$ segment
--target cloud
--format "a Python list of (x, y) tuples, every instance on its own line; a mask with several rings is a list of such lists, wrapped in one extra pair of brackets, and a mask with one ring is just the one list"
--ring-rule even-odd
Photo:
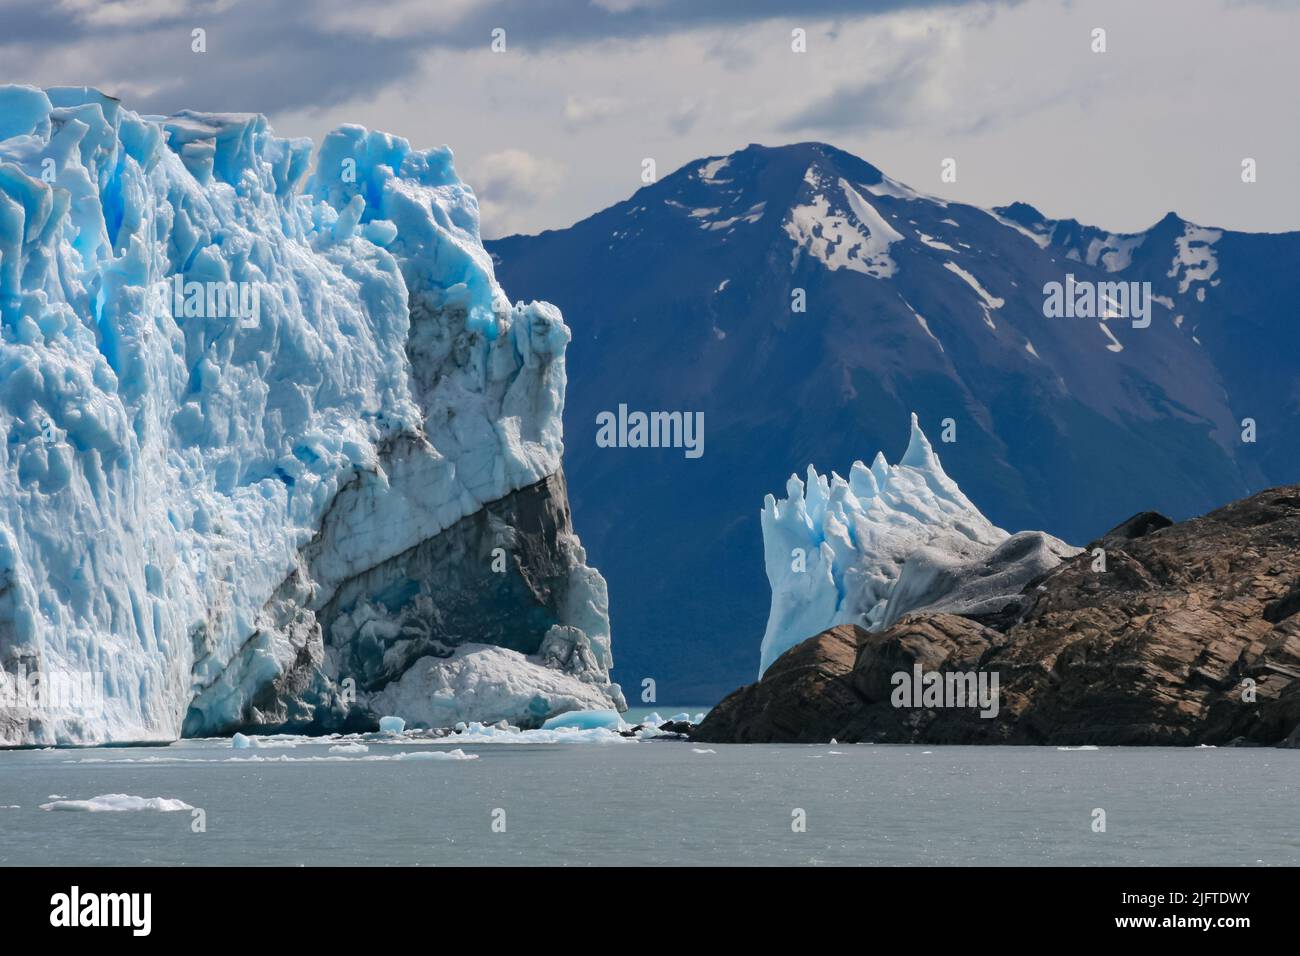
[(598, 125), (623, 111), (625, 105), (619, 98), (609, 97), (574, 95), (566, 97), (563, 113), (565, 122), (572, 128)]
[(467, 165), (462, 176), (473, 188), (480, 202), (481, 226), (485, 237), (504, 235), (517, 230), (529, 210), (537, 204), (552, 197), (564, 181), (564, 168), (562, 164), (540, 157), (522, 149), (512, 148), (486, 155)]
[(902, 64), (887, 76), (841, 87), (788, 116), (779, 127), (781, 131), (794, 133), (814, 131), (834, 134), (848, 130), (859, 133), (873, 129), (894, 129), (904, 124), (917, 97), (916, 87), (928, 77), (919, 60)]
[[(139, 109), (164, 113), (182, 109), (278, 111), (327, 108), (412, 82), (424, 57), (439, 50), (488, 52), (493, 29), (506, 28), (510, 53), (532, 56), (553, 48), (572, 48), (611, 40), (638, 41), (706, 26), (739, 25), (788, 16), (790, 4), (784, 0), (723, 0), (714, 4), (685, 0), (488, 0), (475, 3), (465, 0), (399, 0), (395, 3), (351, 0), (296, 0), (292, 3), (268, 3), (261, 0), (64, 0), (54, 7), (49, 0), (3, 0), (0, 81), (101, 86), (107, 92), (131, 98)], [(798, 14), (808, 18), (881, 12), (912, 5), (903, 0), (804, 0)], [(200, 27), (207, 31), (208, 53), (198, 55), (190, 50), (190, 31)], [(964, 0), (925, 0), (925, 5), (952, 5)], [(64, 73), (49, 75), (57, 64)]]

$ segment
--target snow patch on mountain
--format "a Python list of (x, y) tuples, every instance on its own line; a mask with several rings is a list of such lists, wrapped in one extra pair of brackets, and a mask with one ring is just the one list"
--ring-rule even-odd
[(795, 265), (803, 252), (824, 263), (832, 271), (842, 268), (860, 272), (878, 279), (889, 278), (897, 272), (897, 264), (889, 254), (890, 245), (904, 239), (844, 177), (837, 180), (838, 195), (823, 186), (815, 170), (811, 166), (805, 177), (805, 183), (819, 190), (805, 203), (792, 208), (784, 225), (785, 231), (795, 244), (792, 261)]
[[(1222, 231), (1185, 223), (1183, 234), (1175, 240), (1176, 251), (1167, 277), (1179, 279), (1178, 293), (1185, 294), (1193, 282), (1210, 282), (1219, 268), (1213, 246), (1222, 236)], [(1204, 288), (1198, 288), (1197, 292), (1199, 301), (1204, 301)]]
[(978, 294), (981, 304), (983, 321), (993, 330), (997, 330), (991, 316), (991, 310), (1000, 309), (1005, 303), (1004, 299), (994, 296), (986, 290), (972, 274), (954, 263), (949, 261), (944, 263), (944, 267), (958, 276)]
[(1133, 252), (1145, 242), (1146, 234), (1139, 234), (1123, 236), (1113, 234), (1108, 234), (1103, 237), (1091, 239), (1084, 259), (1090, 267), (1100, 264), (1109, 273), (1125, 270), (1131, 263)]

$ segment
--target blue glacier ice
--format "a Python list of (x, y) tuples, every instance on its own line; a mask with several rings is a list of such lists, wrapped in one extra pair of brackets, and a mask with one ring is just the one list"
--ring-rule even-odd
[[(309, 724), (325, 706), (363, 706), (417, 660), (434, 669), (455, 651), (439, 628), (438, 574), (461, 574), (453, 564), (491, 560), (489, 531), (512, 549), (505, 503), (538, 488), (555, 580), (528, 599), (546, 611), (495, 660), (493, 713), (468, 709), (459, 719), (541, 719), (568, 706), (621, 707), (612, 665), (605, 585), (568, 529), (561, 468), (567, 329), (557, 309), (544, 303), (509, 304), (480, 241), (477, 200), (456, 174), (450, 149), (416, 150), (402, 138), (347, 125), (327, 135), (313, 158), (310, 140), (277, 138), (261, 115), (193, 113), (142, 117), (94, 89), (0, 87), (0, 553), (0, 670), (102, 674), (104, 692), (96, 707), (0, 706), (0, 744), (162, 739), (262, 723)], [(543, 660), (537, 644), (555, 629), (583, 654)], [(254, 314), (221, 304), (236, 288), (258, 304)], [(407, 694), (402, 718), (428, 723), (427, 707)], [(563, 707), (535, 689), (538, 679), (561, 692)], [(498, 618), (520, 610), (497, 598)]]
[(820, 475), (810, 464), (806, 483), (791, 475), (785, 500), (767, 494), (761, 516), (765, 564), (771, 590), (769, 616), (761, 646), (759, 676), (788, 649), (830, 627), (848, 623), (877, 631), (916, 609), (971, 614), (996, 612), (1014, 598), (1027, 581), (1079, 551), (1052, 536), (1033, 531), (1012, 535), (991, 523), (947, 474), (913, 413), (909, 443), (898, 463), (891, 466), (879, 452), (870, 467), (854, 461), (847, 480), (835, 473)]

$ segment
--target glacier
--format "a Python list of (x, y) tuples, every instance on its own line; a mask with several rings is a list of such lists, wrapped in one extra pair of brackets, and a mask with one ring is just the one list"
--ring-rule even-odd
[(0, 695), (0, 744), (76, 744), (255, 731), (368, 729), (384, 714), (420, 722), (506, 719), (528, 727), (573, 707), (626, 709), (612, 667), (606, 586), (573, 532), (562, 467), (567, 326), (547, 303), (509, 304), (480, 240), (477, 199), (456, 173), (449, 148), (414, 150), (405, 139), (348, 124), (321, 142), (280, 138), (258, 114), (140, 115), (93, 88), (0, 87), (0, 490), (0, 682), (88, 672), (103, 682), (95, 707)]
[(789, 477), (786, 498), (765, 497), (761, 518), (765, 566), (772, 594), (769, 615), (761, 646), (759, 676), (785, 651), (833, 626), (849, 623), (879, 631), (908, 613), (922, 609), (975, 616), (1001, 614), (1029, 582), (1080, 550), (1050, 535), (1032, 530), (1013, 535), (991, 523), (949, 477), (913, 412), (908, 448), (895, 466), (878, 452), (869, 468), (861, 460), (852, 463), (847, 481), (833, 471), (827, 478), (808, 465), (806, 484), (796, 474)]

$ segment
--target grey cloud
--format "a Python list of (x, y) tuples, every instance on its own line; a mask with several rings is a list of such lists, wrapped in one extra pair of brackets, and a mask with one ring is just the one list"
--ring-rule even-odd
[[(617, 39), (650, 37), (706, 26), (752, 23), (793, 14), (809, 19), (881, 13), (905, 8), (963, 5), (967, 0), (805, 0), (721, 0), (712, 4), (688, 0), (553, 0), (488, 0), (456, 18), (414, 15), (400, 36), (356, 28), (358, 5), (329, 0), (286, 3), (274, 2), (191, 0), (180, 13), (166, 13), (129, 23), (106, 22), (79, 4), (56, 6), (45, 0), (0, 0), (0, 50), (4, 51), (0, 82), (111, 86), (108, 92), (129, 97), (137, 110), (165, 113), (184, 108), (269, 112), (324, 109), (348, 99), (369, 95), (410, 80), (429, 51), (487, 49), (493, 28), (506, 27), (511, 51), (518, 53)], [(83, 74), (51, 77), (41, 65), (62, 52), (88, 64)], [(191, 54), (188, 34), (197, 25), (208, 31), (208, 53)], [(348, 11), (347, 24), (330, 25), (329, 16)]]
[(814, 131), (833, 133), (847, 131), (858, 133), (872, 129), (893, 129), (905, 124), (915, 97), (916, 87), (927, 78), (920, 57), (912, 57), (884, 76), (873, 78), (863, 83), (842, 86), (788, 116), (778, 128), (783, 132), (798, 133)]

